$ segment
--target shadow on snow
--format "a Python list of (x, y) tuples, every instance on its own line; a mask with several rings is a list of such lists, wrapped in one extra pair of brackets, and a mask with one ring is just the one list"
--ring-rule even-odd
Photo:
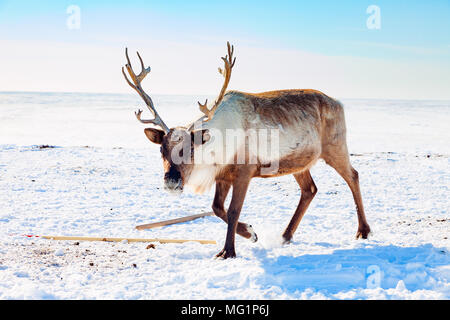
[(291, 292), (302, 291), (308, 288), (312, 288), (318, 291), (322, 290), (329, 293), (335, 293), (359, 288), (363, 289), (380, 287), (384, 289), (395, 288), (399, 281), (403, 280), (407, 289), (414, 291), (420, 289), (432, 289), (441, 280), (448, 281), (450, 277), (449, 270), (441, 272), (439, 267), (450, 265), (450, 255), (445, 249), (436, 248), (430, 244), (417, 247), (401, 247), (392, 245), (380, 247), (366, 246), (362, 248), (336, 250), (330, 254), (291, 256), (281, 256), (275, 259), (267, 257), (263, 251), (254, 253), (260, 256), (265, 273), (263, 277), (262, 284), (269, 287), (274, 285)]

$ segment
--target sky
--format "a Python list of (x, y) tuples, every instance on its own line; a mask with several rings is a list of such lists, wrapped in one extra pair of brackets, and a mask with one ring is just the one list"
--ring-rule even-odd
[(235, 45), (236, 62), (229, 89), (253, 92), (292, 88), (314, 88), (338, 98), (417, 99), (432, 100), (450, 100), (450, 0), (418, 1), (413, 0), (365, 1), (194, 1), (77, 1), (0, 1), (0, 91), (40, 91), (133, 93), (122, 77), (121, 68), (125, 61), (124, 50), (127, 46), (137, 70), (139, 65), (134, 51), (138, 50), (152, 71), (142, 85), (149, 94), (218, 94), (223, 80), (216, 69), (222, 64), (220, 59), (226, 52), (226, 40)]

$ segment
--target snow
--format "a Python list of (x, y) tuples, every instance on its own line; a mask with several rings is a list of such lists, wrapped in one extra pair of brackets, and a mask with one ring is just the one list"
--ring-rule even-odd
[[(373, 233), (369, 240), (355, 240), (357, 221), (351, 192), (342, 179), (321, 161), (311, 170), (318, 190), (290, 245), (281, 245), (281, 233), (287, 225), (299, 201), (300, 191), (292, 176), (253, 180), (246, 198), (240, 220), (252, 225), (258, 236), (258, 243), (237, 237), (237, 258), (223, 261), (213, 259), (223, 246), (227, 226), (219, 219), (212, 216), (181, 224), (143, 231), (136, 231), (133, 226), (209, 211), (214, 190), (202, 195), (187, 193), (175, 196), (162, 189), (162, 166), (158, 146), (149, 143), (143, 134), (143, 126), (136, 121), (133, 112), (142, 103), (133, 95), (13, 93), (0, 93), (0, 273), (0, 299), (450, 299), (449, 207), (449, 145), (450, 101), (428, 101), (341, 100), (345, 105), (351, 161), (359, 173), (366, 214)], [(196, 101), (205, 97), (175, 96), (155, 96), (154, 101), (165, 122), (171, 126), (187, 123), (198, 115)], [(149, 243), (58, 241), (22, 236), (35, 235), (192, 239), (217, 240), (218, 245), (204, 245), (193, 242), (181, 244), (155, 244), (155, 249), (146, 249)]]

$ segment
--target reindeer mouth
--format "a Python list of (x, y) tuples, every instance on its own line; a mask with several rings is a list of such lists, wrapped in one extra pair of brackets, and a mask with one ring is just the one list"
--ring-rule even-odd
[(169, 192), (171, 193), (178, 194), (182, 193), (183, 189), (183, 184), (181, 179), (177, 180), (170, 179), (166, 179), (165, 181), (164, 179), (164, 189)]

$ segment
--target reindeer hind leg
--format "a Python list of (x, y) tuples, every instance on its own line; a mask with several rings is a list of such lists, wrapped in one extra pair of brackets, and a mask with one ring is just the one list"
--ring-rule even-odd
[(352, 167), (346, 145), (346, 144), (338, 148), (333, 148), (332, 152), (327, 152), (323, 157), (326, 163), (335, 169), (340, 176), (346, 181), (352, 193), (356, 207), (358, 219), (358, 230), (356, 236), (357, 240), (359, 238), (367, 239), (371, 231), (365, 215), (359, 182), (359, 173)]
[(285, 230), (283, 234), (284, 243), (289, 243), (292, 239), (293, 235), (297, 228), (309, 205), (317, 192), (317, 188), (310, 174), (309, 170), (294, 174), (294, 176), (299, 185), (301, 189), (301, 196), (300, 201), (296, 210), (289, 224)]

